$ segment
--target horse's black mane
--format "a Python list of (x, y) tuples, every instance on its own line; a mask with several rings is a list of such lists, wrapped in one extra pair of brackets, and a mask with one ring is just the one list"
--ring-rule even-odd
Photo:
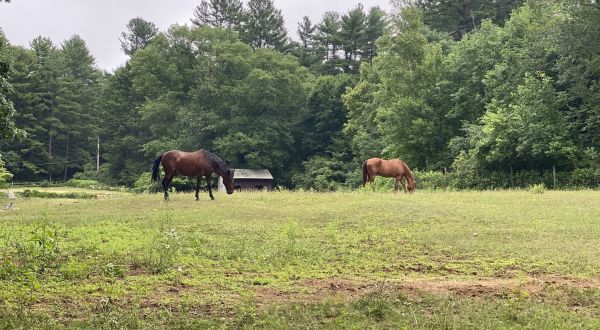
[(203, 149), (199, 150), (204, 153), (208, 159), (216, 165), (215, 167), (219, 169), (219, 171), (223, 172), (223, 173), (229, 169), (230, 169), (229, 165), (222, 159), (216, 155), (209, 151)]

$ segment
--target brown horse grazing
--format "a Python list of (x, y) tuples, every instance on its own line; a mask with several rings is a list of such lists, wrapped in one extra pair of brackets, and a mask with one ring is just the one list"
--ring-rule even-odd
[[(371, 183), (374, 191), (375, 189), (373, 183), (377, 175), (384, 177), (394, 177), (394, 191), (397, 192), (398, 188), (398, 181), (403, 187), (406, 193), (408, 185), (408, 192), (414, 192), (415, 188), (415, 182), (411, 170), (405, 162), (399, 159), (386, 160), (378, 158), (372, 158), (362, 162), (363, 180), (363, 187), (366, 185), (367, 181)], [(407, 183), (406, 187), (402, 179), (405, 176)]]
[(171, 150), (159, 156), (155, 161), (152, 170), (152, 181), (159, 181), (159, 167), (161, 163), (165, 172), (165, 175), (162, 181), (162, 185), (164, 190), (164, 197), (167, 201), (169, 197), (168, 191), (169, 185), (174, 176), (179, 175), (197, 178), (195, 190), (196, 201), (199, 201), (200, 177), (206, 177), (209, 194), (211, 201), (215, 199), (212, 194), (210, 181), (213, 171), (223, 178), (223, 183), (226, 188), (227, 194), (232, 194), (234, 190), (233, 180), (234, 176), (234, 170), (230, 168), (228, 163), (212, 153), (205, 150), (201, 150), (193, 152), (185, 152), (177, 150)]

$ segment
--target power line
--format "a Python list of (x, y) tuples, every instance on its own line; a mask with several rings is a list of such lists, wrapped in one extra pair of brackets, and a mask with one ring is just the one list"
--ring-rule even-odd
[[(89, 158), (76, 159), (70, 160), (60, 161), (41, 163), (30, 163), (33, 165), (40, 166), (44, 165), (63, 164), (70, 164), (75, 163), (80, 161), (93, 160), (97, 157), (91, 157)], [(22, 162), (24, 161), (22, 160), (21, 160)]]

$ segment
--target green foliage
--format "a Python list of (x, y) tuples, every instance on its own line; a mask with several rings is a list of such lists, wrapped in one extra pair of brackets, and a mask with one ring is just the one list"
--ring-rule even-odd
[(99, 185), (98, 181), (94, 180), (78, 179), (72, 179), (68, 181), (67, 181), (66, 185), (71, 187), (82, 188), (86, 188), (91, 189), (89, 188), (97, 186)]
[(512, 10), (517, 8), (525, 2), (524, 0), (509, 0), (487, 1), (483, 0), (465, 1), (466, 0), (451, 1), (417, 0), (416, 3), (423, 11), (424, 15), (424, 21), (433, 28), (444, 32), (453, 35), (456, 39), (460, 39), (469, 32), (477, 28), (484, 20), (489, 19), (498, 25), (503, 25), (506, 20), (510, 17)]
[(10, 181), (13, 176), (11, 173), (6, 170), (4, 161), (2, 159), (0, 154), (0, 186), (1, 186), (7, 182)]
[[(151, 179), (151, 172), (145, 172), (140, 175), (138, 179), (134, 182), (132, 191), (139, 193), (154, 193), (162, 191), (162, 187), (161, 180), (157, 182), (153, 182)], [(196, 178), (180, 177), (176, 177), (171, 181), (170, 187), (173, 191), (180, 192), (187, 192), (191, 191), (195, 189), (196, 182)], [(205, 179), (201, 179), (201, 184), (205, 183)], [(212, 186), (214, 187), (214, 183)]]
[(307, 190), (326, 191), (334, 191), (340, 189), (346, 182), (349, 170), (347, 163), (342, 160), (331, 157), (320, 156), (316, 156), (303, 163), (304, 171), (295, 175), (293, 179), (296, 186)]
[(15, 110), (12, 102), (8, 99), (8, 95), (14, 91), (8, 80), (10, 71), (10, 64), (6, 54), (6, 49), (8, 45), (8, 41), (5, 36), (2, 30), (0, 28), (0, 137), (5, 138), (11, 138), (19, 132), (15, 126), (12, 118), (14, 114)]
[(151, 172), (145, 172), (140, 175), (138, 179), (134, 182), (132, 191), (140, 193), (147, 192), (145, 193), (155, 192), (159, 192), (161, 188), (160, 182), (153, 182), (151, 178)]
[(241, 38), (255, 49), (260, 48), (271, 48), (282, 52), (286, 50), (289, 42), (284, 24), (284, 20), (280, 9), (276, 9), (272, 0), (249, 0), (247, 5), (248, 7), (245, 13), (245, 23)]
[[(600, 291), (594, 285), (599, 273), (600, 260), (595, 258), (600, 240), (597, 209), (598, 191), (549, 191), (538, 195), (524, 190), (475, 192), (438, 191), (431, 192), (418, 189), (414, 195), (366, 191), (321, 194), (309, 192), (238, 192), (210, 203), (196, 203), (188, 196), (174, 194), (167, 204), (157, 195), (120, 193), (107, 200), (72, 203), (56, 200), (22, 199), (17, 212), (4, 213), (0, 225), (0, 266), (4, 271), (0, 281), (0, 326), (37, 328), (50, 327), (155, 327), (178, 328), (194, 327), (319, 328), (380, 328), (503, 327), (560, 328), (576, 324), (596, 329), (598, 322), (597, 304)], [(61, 315), (60, 323), (56, 323), (52, 315)]]
[(418, 190), (445, 190), (452, 187), (451, 176), (447, 175), (440, 171), (413, 171), (414, 176), (416, 184)]
[(146, 249), (140, 252), (136, 262), (137, 266), (146, 267), (154, 274), (158, 274), (165, 273), (172, 270), (179, 256), (181, 247), (180, 238), (176, 230), (174, 229), (166, 229), (163, 227), (156, 233), (152, 237)]
[(77, 199), (90, 199), (97, 198), (96, 194), (93, 194), (81, 192), (68, 192), (64, 193), (50, 192), (46, 192), (33, 189), (25, 189), (24, 191), (16, 193), (20, 196), (24, 198), (54, 198)]
[(26, 180), (35, 181), (60, 177), (67, 179), (91, 159), (94, 138), (97, 134), (95, 105), (97, 101), (97, 93), (100, 76), (98, 69), (94, 68), (94, 58), (90, 55), (85, 43), (79, 36), (75, 35), (63, 43), (60, 49), (56, 48), (49, 39), (38, 37), (31, 44), (31, 50), (20, 47), (10, 47), (9, 54), (14, 64), (11, 80), (15, 91), (14, 98), (16, 112), (15, 121), (27, 134), (20, 138), (0, 141), (0, 149), (7, 151), (4, 153), (8, 168), (15, 176), (15, 180)]
[(146, 47), (158, 33), (158, 29), (154, 23), (145, 20), (139, 17), (137, 17), (130, 20), (127, 25), (127, 31), (122, 33), (120, 39), (122, 49), (125, 54), (131, 56), (137, 51)]
[(414, 167), (436, 166), (444, 156), (444, 143), (447, 138), (443, 110), (438, 104), (436, 90), (428, 87), (436, 84), (441, 69), (442, 53), (439, 45), (428, 43), (424, 35), (424, 31), (419, 12), (413, 9), (401, 11), (402, 16), (395, 19), (390, 30), (379, 41), (380, 55), (374, 59), (372, 67), (363, 67), (361, 74), (361, 82), (353, 89), (347, 93), (344, 99), (350, 113), (348, 129), (352, 128), (356, 145), (361, 144), (360, 137), (372, 138), (373, 128), (379, 132), (380, 142), (385, 147), (380, 151), (385, 156), (395, 158), (400, 156)]
[[(237, 167), (269, 168), (280, 185), (327, 190), (357, 186), (361, 180), (355, 164), (369, 157), (402, 158), (413, 168), (438, 173), (447, 168), (452, 189), (504, 188), (543, 182), (547, 187), (556, 188), (547, 171), (554, 166), (557, 170), (556, 187), (596, 186), (595, 171), (600, 166), (598, 128), (598, 57), (598, 6), (592, 1), (523, 1), (468, 2), (410, 1), (398, 6), (389, 17), (376, 7), (367, 10), (360, 5), (344, 13), (328, 12), (315, 24), (305, 18), (299, 25), (300, 41), (290, 46), (280, 13), (270, 0), (250, 1), (246, 7), (238, 0), (205, 0), (197, 7), (194, 27), (174, 26), (159, 34), (153, 24), (140, 19), (131, 20), (122, 38), (130, 59), (113, 73), (99, 73), (83, 39), (75, 35), (57, 47), (47, 38), (37, 37), (28, 48), (10, 45), (3, 35), (0, 39), (0, 72), (3, 78), (2, 95), (17, 110), (10, 121), (28, 133), (24, 138), (0, 141), (4, 164), (16, 181), (91, 179), (110, 185), (133, 185), (148, 168), (155, 156), (171, 149), (195, 150), (204, 148), (215, 152)], [(90, 165), (99, 135), (103, 165), (95, 172)], [(182, 180), (176, 190), (193, 189), (194, 182)], [(443, 185), (437, 176), (430, 177), (432, 187)], [(515, 178), (519, 172), (521, 182), (505, 184), (507, 178)], [(138, 190), (152, 190), (152, 186), (138, 182)]]
[(198, 26), (209, 26), (223, 28), (231, 28), (239, 31), (241, 28), (241, 24), (244, 18), (243, 15), (243, 3), (239, 0), (203, 0), (194, 10), (194, 16), (191, 20), (192, 23)]
[(344, 59), (356, 62), (366, 42), (365, 23), (366, 17), (362, 5), (359, 4), (357, 7), (351, 10), (346, 14), (341, 16), (341, 28), (339, 33), (339, 37), (345, 54)]
[(545, 192), (546, 190), (546, 188), (544, 184), (542, 183), (543, 184), (538, 184), (532, 185), (527, 188), (528, 191), (534, 194), (541, 194)]
[(4, 245), (0, 247), (0, 279), (18, 281), (27, 283), (33, 289), (37, 284), (38, 278), (43, 275), (50, 272), (56, 271), (60, 266), (62, 258), (60, 247), (61, 238), (56, 227), (42, 225), (33, 227), (24, 234), (16, 234), (16, 236), (7, 233), (3, 233), (2, 238)]

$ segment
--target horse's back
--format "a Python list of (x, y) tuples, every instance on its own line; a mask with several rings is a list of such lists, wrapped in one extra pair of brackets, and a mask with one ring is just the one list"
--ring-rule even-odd
[(180, 175), (189, 176), (205, 175), (209, 170), (209, 166), (203, 156), (203, 150), (188, 152), (177, 150), (172, 150), (163, 154), (162, 161), (163, 166), (166, 170), (173, 171)]
[(371, 158), (366, 161), (367, 168), (372, 175), (378, 175), (386, 177), (396, 177), (401, 176), (405, 173), (405, 169), (406, 165), (402, 160), (398, 159), (393, 159), (387, 160), (379, 158)]

